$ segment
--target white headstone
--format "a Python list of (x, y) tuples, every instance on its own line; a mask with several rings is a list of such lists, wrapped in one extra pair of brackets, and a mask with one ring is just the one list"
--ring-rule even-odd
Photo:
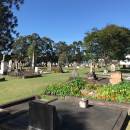
[(5, 61), (1, 61), (1, 65), (0, 74), (3, 74), (7, 72), (7, 67), (8, 69), (7, 64)]
[(79, 69), (81, 67), (77, 66), (76, 68)]
[(9, 60), (9, 65), (8, 66), (11, 71), (12, 68), (12, 60)]
[(113, 64), (109, 67), (111, 68), (111, 72), (114, 72), (116, 68), (114, 64)]
[(65, 67), (66, 68), (68, 68), (67, 64)]
[(109, 71), (105, 69), (103, 72), (103, 74), (107, 74), (108, 72)]
[(9, 73), (12, 69), (12, 60), (9, 60), (8, 67), (8, 71)]
[(35, 73), (36, 73), (40, 72), (38, 71), (38, 67), (35, 67)]
[(90, 73), (94, 72), (93, 71), (93, 66), (91, 62), (90, 64)]

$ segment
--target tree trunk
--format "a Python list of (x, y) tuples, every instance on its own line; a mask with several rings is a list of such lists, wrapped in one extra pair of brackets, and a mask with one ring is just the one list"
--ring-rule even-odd
[(62, 65), (60, 64), (59, 63), (58, 68), (60, 73), (63, 73)]
[(33, 50), (32, 62), (32, 69), (36, 68), (35, 67), (35, 52)]

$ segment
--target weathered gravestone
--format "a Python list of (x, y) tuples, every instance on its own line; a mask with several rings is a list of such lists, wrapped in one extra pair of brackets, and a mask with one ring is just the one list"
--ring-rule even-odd
[(9, 60), (8, 68), (8, 72), (10, 72), (12, 69), (12, 60)]
[(121, 82), (122, 82), (122, 73), (120, 72), (112, 72), (110, 76), (110, 80), (109, 80), (112, 85), (117, 84)]
[(89, 66), (90, 66), (90, 73), (94, 72), (93, 71), (93, 66), (92, 61)]
[(29, 115), (30, 119), (29, 126), (29, 130), (61, 130), (57, 127), (59, 127), (58, 123), (58, 119), (56, 109), (56, 107), (52, 105), (49, 105), (41, 101), (37, 100), (30, 102), (29, 107)]
[(50, 72), (51, 72), (51, 62), (47, 62), (47, 71)]
[(74, 70), (75, 69), (77, 68), (77, 63), (75, 61), (72, 65)]
[(111, 72), (115, 72), (116, 68), (114, 64), (111, 64), (110, 68), (111, 70)]
[(73, 68), (71, 76), (72, 78), (76, 78), (80, 75), (79, 74), (77, 70), (77, 63), (75, 61), (73, 64)]
[(75, 79), (76, 78), (80, 75), (79, 74), (77, 70), (75, 69), (74, 69), (71, 74), (71, 77)]

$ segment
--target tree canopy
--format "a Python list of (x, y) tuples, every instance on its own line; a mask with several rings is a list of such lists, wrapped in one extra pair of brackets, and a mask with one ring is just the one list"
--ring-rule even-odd
[(98, 29), (94, 29), (90, 32), (86, 33), (86, 35), (84, 39), (84, 44), (86, 47), (87, 54), (89, 54), (90, 58), (99, 58), (107, 60), (114, 59), (119, 60), (123, 59), (125, 54), (127, 54), (128, 50), (126, 49), (130, 47), (130, 30), (128, 28), (122, 27), (115, 25), (109, 25), (99, 30)]
[(18, 34), (15, 29), (15, 28), (17, 25), (17, 18), (18, 17), (14, 16), (14, 14), (12, 10), (13, 7), (16, 7), (17, 10), (19, 10), (20, 6), (24, 1), (25, 0), (0, 0), (0, 51), (6, 50), (7, 51), (11, 49), (11, 45), (14, 39), (12, 35), (13, 34), (19, 35)]

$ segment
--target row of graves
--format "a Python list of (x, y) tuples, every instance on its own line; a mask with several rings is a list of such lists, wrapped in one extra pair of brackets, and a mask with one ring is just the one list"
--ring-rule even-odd
[(88, 75), (87, 76), (88, 81), (96, 83), (101, 83), (105, 84), (103, 83), (108, 84), (109, 83), (113, 85), (116, 84), (120, 83), (121, 81), (122, 83), (123, 77), (122, 72), (118, 71), (116, 71), (116, 65), (112, 64), (110, 66), (110, 71), (108, 74), (108, 70), (104, 69), (103, 73), (99, 73), (99, 74), (95, 72), (95, 66), (93, 64), (89, 64), (91, 65), (88, 67), (90, 67), (90, 71)]
[[(117, 84), (121, 82), (122, 82), (123, 78), (123, 76), (121, 72), (120, 71), (116, 71), (116, 66), (115, 64), (111, 64), (110, 66), (110, 70), (108, 73), (108, 70), (104, 69), (105, 70), (101, 73), (96, 72), (97, 66), (92, 64), (91, 62), (87, 67), (89, 68), (89, 73), (87, 73), (87, 81), (91, 83), (102, 84), (107, 84), (109, 83), (115, 85), (113, 84)], [(82, 66), (78, 66), (76, 62), (75, 61), (72, 65), (73, 70), (72, 71), (71, 77), (74, 78), (78, 77), (79, 76), (78, 69)], [(82, 67), (84, 67), (83, 65)]]
[[(35, 67), (33, 70), (31, 67), (27, 67), (27, 69), (25, 69), (26, 64), (18, 61), (15, 61), (9, 60), (9, 62), (5, 62), (3, 59), (0, 64), (0, 75), (7, 75), (19, 77), (23, 78), (27, 78), (40, 77), (43, 73), (47, 73), (51, 72), (51, 62), (48, 62), (47, 64), (47, 68), (46, 72), (43, 72), (42, 68), (41, 70), (40, 67)], [(1, 76), (1, 80), (3, 77), (4, 76)]]

